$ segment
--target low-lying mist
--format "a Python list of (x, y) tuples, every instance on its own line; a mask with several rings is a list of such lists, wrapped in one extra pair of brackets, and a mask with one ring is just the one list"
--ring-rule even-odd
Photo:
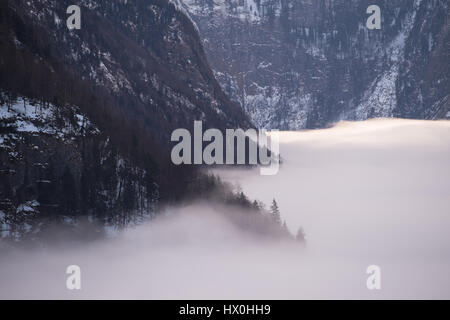
[[(199, 203), (180, 208), (168, 209), (164, 215), (146, 224), (122, 232), (114, 238), (74, 245), (68, 244), (64, 246), (60, 244), (42, 249), (18, 249), (3, 252), (0, 264), (0, 298), (20, 298), (129, 299), (197, 299), (249, 297), (267, 297), (273, 285), (277, 287), (283, 283), (274, 280), (282, 277), (286, 259), (297, 260), (301, 257), (302, 246), (294, 241), (274, 240), (249, 232), (245, 232), (223, 214), (223, 209), (207, 203)], [(78, 265), (81, 269), (81, 291), (70, 291), (66, 289), (66, 268), (70, 265)], [(243, 211), (239, 214), (249, 214)], [(276, 260), (269, 264), (272, 259)]]
[[(341, 123), (331, 129), (282, 133), (280, 149), (284, 162), (276, 176), (259, 176), (259, 169), (241, 170), (213, 170), (225, 180), (239, 185), (250, 198), (262, 200), (268, 208), (273, 198), (277, 199), (282, 217), (294, 234), (301, 225), (307, 235), (307, 244), (303, 246), (292, 241), (271, 241), (239, 228), (228, 220), (214, 203), (198, 203), (180, 208), (168, 208), (167, 214), (135, 228), (126, 230), (114, 238), (100, 240), (86, 244), (28, 249), (3, 249), (0, 253), (0, 298), (45, 298), (78, 299), (82, 298), (169, 299), (249, 299), (356, 298), (367, 299), (390, 298), (450, 298), (450, 122), (437, 122), (394, 120), (374, 120), (358, 123)], [(66, 267), (80, 265), (82, 290), (66, 290)], [(381, 290), (368, 290), (366, 286), (366, 267), (377, 264), (381, 269)]]

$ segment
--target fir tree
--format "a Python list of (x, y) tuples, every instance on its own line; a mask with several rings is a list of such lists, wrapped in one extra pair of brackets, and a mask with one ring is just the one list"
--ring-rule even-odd
[(272, 204), (270, 208), (270, 213), (273, 220), (273, 221), (279, 225), (281, 225), (281, 217), (278, 205), (275, 199), (273, 199)]
[(66, 212), (73, 213), (77, 208), (77, 192), (75, 179), (69, 167), (66, 166), (61, 178), (62, 204)]
[(306, 240), (306, 236), (302, 227), (301, 226), (298, 230), (296, 237), (296, 240), (300, 242), (305, 242)]

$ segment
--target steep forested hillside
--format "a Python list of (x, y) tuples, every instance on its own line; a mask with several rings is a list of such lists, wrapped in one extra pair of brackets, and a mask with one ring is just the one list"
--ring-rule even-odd
[[(249, 127), (250, 123), (238, 104), (231, 102), (222, 91), (206, 61), (196, 28), (188, 18), (167, 0), (105, 1), (79, 1), (81, 12), (81, 29), (69, 30), (66, 25), (67, 8), (73, 1), (49, 0), (10, 1), (1, 0), (0, 5), (0, 172), (0, 218), (8, 233), (33, 232), (34, 216), (65, 220), (69, 215), (75, 221), (79, 215), (95, 216), (102, 220), (124, 225), (136, 218), (135, 212), (151, 214), (158, 200), (174, 201), (184, 194), (195, 173), (193, 167), (174, 167), (170, 160), (170, 135), (173, 129), (192, 126), (194, 120), (203, 120), (206, 126), (222, 128), (229, 127)], [(9, 230), (9, 225), (22, 230)]]

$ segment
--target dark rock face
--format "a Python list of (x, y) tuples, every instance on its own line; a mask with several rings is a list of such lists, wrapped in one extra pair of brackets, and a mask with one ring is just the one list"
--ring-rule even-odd
[[(249, 124), (243, 112), (223, 94), (208, 65), (196, 30), (190, 20), (168, 0), (142, 1), (95, 1), (85, 0), (80, 2), (82, 21), (81, 29), (69, 31), (66, 26), (67, 8), (73, 2), (67, 1), (10, 1), (10, 5), (24, 25), (22, 29), (30, 29), (36, 32), (35, 39), (45, 39), (48, 47), (37, 53), (40, 59), (55, 60), (61, 63), (63, 68), (92, 86), (101, 90), (127, 112), (134, 112), (140, 116), (147, 127), (155, 129), (152, 133), (164, 136), (174, 128), (192, 123), (193, 119), (201, 119), (206, 122), (232, 126), (245, 126)], [(10, 37), (19, 46), (23, 42), (28, 46), (36, 45), (17, 26)]]
[(232, 102), (222, 90), (208, 64), (195, 26), (177, 5), (167, 0), (105, 1), (82, 0), (77, 3), (81, 9), (81, 30), (70, 30), (66, 27), (67, 9), (74, 2), (67, 0), (0, 1), (0, 148), (0, 223), (29, 225), (28, 216), (38, 213), (42, 216), (77, 216), (82, 214), (97, 215), (103, 220), (111, 220), (125, 224), (136, 217), (127, 213), (150, 211), (155, 202), (162, 198), (172, 200), (183, 194), (190, 177), (195, 173), (195, 169), (176, 167), (170, 163), (170, 135), (173, 129), (192, 126), (194, 120), (203, 120), (205, 127), (227, 128), (250, 127), (251, 123), (238, 103)]
[[(198, 25), (208, 57), (218, 79), (225, 91), (247, 111), (256, 125), (267, 128), (292, 129), (324, 127), (339, 120), (362, 120), (374, 117), (398, 117), (424, 119), (448, 118), (450, 107), (449, 97), (450, 85), (450, 41), (449, 2), (444, 0), (399, 0), (393, 1), (341, 0), (180, 0)], [(366, 26), (368, 7), (374, 4), (381, 8), (381, 30), (369, 30)]]

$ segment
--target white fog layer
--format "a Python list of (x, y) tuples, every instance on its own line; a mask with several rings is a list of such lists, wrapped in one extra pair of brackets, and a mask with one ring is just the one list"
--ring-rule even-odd
[[(331, 129), (281, 133), (280, 151), (284, 160), (276, 176), (260, 176), (259, 169), (245, 170), (215, 170), (223, 179), (239, 186), (250, 199), (259, 199), (269, 206), (274, 197), (277, 201), (283, 218), (294, 235), (300, 225), (308, 236), (305, 247), (291, 243), (262, 241), (236, 228), (216, 210), (214, 204), (199, 204), (168, 210), (170, 214), (125, 232), (114, 239), (107, 239), (76, 247), (23, 250), (3, 250), (0, 254), (0, 298), (49, 298), (226, 299), (248, 299), (357, 298), (368, 299), (391, 298), (450, 298), (450, 121), (372, 120), (358, 123), (342, 123)], [(66, 290), (66, 268), (70, 265), (80, 265), (82, 290)], [(366, 286), (366, 267), (377, 264), (381, 269), (381, 290), (368, 290)]]

